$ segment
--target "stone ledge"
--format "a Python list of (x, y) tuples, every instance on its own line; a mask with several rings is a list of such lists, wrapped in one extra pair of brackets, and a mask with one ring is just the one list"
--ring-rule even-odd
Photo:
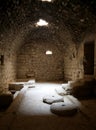
[(20, 82), (16, 83), (10, 83), (9, 86), (9, 90), (13, 90), (18, 91), (20, 90), (24, 87), (24, 83), (18, 83)]

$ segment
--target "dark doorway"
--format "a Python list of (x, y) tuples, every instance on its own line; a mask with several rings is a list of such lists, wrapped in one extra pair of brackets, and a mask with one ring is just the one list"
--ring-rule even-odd
[(86, 42), (84, 45), (84, 74), (89, 75), (93, 75), (94, 73), (94, 41), (90, 41), (92, 42)]

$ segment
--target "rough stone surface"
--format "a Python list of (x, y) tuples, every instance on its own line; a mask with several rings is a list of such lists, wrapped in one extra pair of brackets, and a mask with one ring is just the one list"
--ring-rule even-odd
[[(45, 81), (50, 81), (63, 80), (63, 58), (62, 54), (54, 43), (44, 43), (40, 42), (42, 43), (37, 42), (39, 43), (34, 42), (34, 43), (27, 44), (24, 46), (23, 47), (20, 51), (20, 53), (18, 57), (17, 63), (18, 67), (17, 74), (17, 78), (27, 78), (30, 73), (30, 78), (35, 78), (38, 82), (38, 80)], [(46, 51), (48, 50), (51, 50), (53, 54), (51, 55), (46, 55)]]
[(71, 116), (75, 114), (76, 114), (77, 110), (78, 110), (77, 106), (74, 105), (76, 104), (67, 104), (60, 102), (58, 103), (53, 103), (50, 108), (52, 112), (58, 115), (63, 116)]
[[(0, 130), (9, 130), (7, 129), (14, 130), (66, 130), (82, 130), (96, 130), (96, 99), (86, 100), (81, 100), (81, 102), (83, 106), (81, 112), (77, 112), (74, 116), (70, 117), (65, 117), (58, 116), (50, 111), (50, 105), (42, 102), (42, 97), (43, 97), (48, 94), (51, 94), (51, 96), (54, 92), (56, 93), (54, 90), (54, 88), (58, 87), (58, 83), (54, 85), (53, 83), (48, 85), (48, 83), (44, 84), (40, 84), (36, 85), (37, 87), (31, 90), (26, 89), (26, 91), (24, 92), (22, 92), (23, 88), (20, 92), (5, 114), (1, 115), (3, 116), (0, 115)], [(69, 100), (67, 100), (67, 96), (65, 96), (66, 98), (64, 98), (64, 102), (69, 103), (70, 103)]]
[(20, 91), (24, 86), (24, 84), (22, 83), (13, 83), (9, 84), (9, 90), (13, 90)]
[[(27, 0), (20, 1), (12, 0), (12, 2), (9, 0), (5, 1), (1, 0), (0, 3), (0, 59), (2, 54), (4, 57), (4, 61), (2, 65), (0, 60), (0, 87), (3, 91), (3, 89), (8, 88), (8, 84), (15, 81), (17, 77), (20, 78), (30, 78), (35, 77), (39, 80), (61, 80), (62, 78), (65, 80), (75, 80), (84, 77), (84, 68), (83, 64), (84, 56), (84, 43), (90, 41), (94, 41), (95, 45), (94, 50), (95, 50), (94, 55), (94, 75), (96, 79), (96, 21), (96, 12), (95, 14), (96, 1), (94, 0), (88, 1), (86, 2), (82, 0), (74, 1), (76, 0), (55, 0), (52, 3), (44, 2), (43, 3), (38, 0), (33, 1), (31, 0), (25, 1)], [(45, 20), (49, 22), (49, 27), (37, 27), (35, 26), (40, 17), (44, 18)], [(46, 45), (49, 49), (56, 52), (54, 58), (49, 57), (45, 59), (45, 51), (44, 49)], [(24, 46), (27, 46), (24, 53)], [(44, 47), (40, 47), (43, 42)], [(44, 53), (41, 55), (40, 49)], [(60, 57), (58, 52), (61, 52)], [(62, 60), (59, 59), (62, 55)]]
[(62, 97), (53, 95), (52, 96), (48, 95), (48, 96), (43, 97), (43, 102), (49, 104), (51, 104), (57, 102), (64, 102), (64, 99)]
[(57, 93), (58, 94), (62, 96), (67, 95), (67, 93), (62, 87), (60, 88), (56, 88), (55, 90)]
[(95, 79), (80, 79), (82, 80), (78, 80), (72, 83), (70, 83), (70, 89), (71, 87), (70, 92), (71, 94), (79, 98), (83, 98), (81, 99), (85, 98), (89, 98), (94, 97), (94, 91)]

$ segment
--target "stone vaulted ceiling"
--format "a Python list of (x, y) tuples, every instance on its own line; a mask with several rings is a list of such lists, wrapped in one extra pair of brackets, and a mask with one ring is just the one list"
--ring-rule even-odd
[(47, 37), (49, 36), (50, 37), (51, 35), (56, 33), (56, 30), (58, 33), (58, 28), (62, 28), (62, 26), (66, 26), (74, 38), (74, 40), (80, 40), (81, 36), (81, 34), (87, 31), (95, 32), (96, 13), (96, 1), (94, 0), (55, 0), (51, 3), (45, 2), (43, 2), (39, 0), (0, 0), (0, 31), (1, 33), (5, 32), (11, 28), (16, 29), (18, 29), (24, 26), (25, 24), (30, 23), (30, 26), (34, 26), (32, 25), (37, 22), (39, 18), (40, 18), (44, 19), (50, 23), (50, 28), (39, 28), (39, 30), (35, 28), (32, 29), (31, 33), (38, 31), (38, 37), (34, 33), (33, 37), (39, 38), (44, 36)]

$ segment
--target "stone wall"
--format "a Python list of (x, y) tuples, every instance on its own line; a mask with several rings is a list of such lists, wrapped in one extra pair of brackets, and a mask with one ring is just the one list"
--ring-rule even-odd
[(5, 89), (9, 88), (8, 87), (8, 85), (11, 81), (12, 82), (16, 81), (16, 64), (17, 52), (19, 47), (22, 43), (22, 36), (23, 34), (21, 30), (19, 28), (19, 31), (14, 29), (15, 30), (11, 29), (10, 30), (6, 30), (6, 32), (1, 33), (0, 36), (0, 59), (2, 54), (4, 58), (4, 62), (1, 66), (1, 59), (0, 62), (0, 90)]
[(82, 54), (83, 50), (81, 49), (83, 49), (81, 45), (80, 44), (78, 49), (75, 44), (70, 44), (68, 49), (66, 51), (64, 59), (64, 77), (65, 81), (68, 80), (66, 81), (70, 80), (74, 80), (78, 79), (83, 78), (83, 52)]
[(11, 82), (17, 81), (16, 80), (17, 67), (16, 65), (17, 59), (16, 61), (17, 57), (17, 53), (19, 49), (22, 45), (22, 43), (24, 39), (25, 36), (29, 30), (29, 28), (25, 26), (28, 26), (26, 25), (23, 27), (19, 28), (15, 27), (5, 31), (1, 33), (0, 34), (0, 59), (2, 54), (4, 57), (4, 63), (5, 64), (1, 65), (1, 60), (0, 63), (0, 88), (1, 90), (4, 89), (8, 88), (8, 84)]
[(3, 38), (0, 42), (0, 57), (1, 59), (1, 55), (3, 55), (3, 62), (2, 64), (0, 59), (0, 87), (1, 90), (4, 89), (8, 88), (8, 83), (9, 83), (15, 80), (16, 78), (16, 55), (13, 51), (11, 47), (13, 46), (8, 46), (8, 43), (13, 42), (11, 41), (12, 39), (9, 40), (7, 36), (7, 39), (4, 35), (4, 40)]
[[(81, 43), (78, 43), (74, 44), (74, 43), (69, 45), (68, 49), (64, 52), (67, 52), (65, 53), (64, 62), (64, 79), (68, 81), (69, 80), (74, 80), (82, 78), (89, 78), (94, 77), (96, 80), (96, 34), (94, 33), (87, 32), (83, 39)], [(84, 75), (84, 62), (83, 64), (84, 60), (84, 43), (88, 42), (92, 42), (93, 40), (95, 44), (94, 49), (94, 74), (92, 75)]]
[(84, 77), (94, 77), (96, 80), (96, 33), (90, 33), (90, 32), (86, 34), (82, 43), (83, 47), (83, 53), (84, 51), (84, 43), (91, 42), (93, 41), (94, 43), (94, 74), (92, 75), (84, 75)]
[[(43, 40), (39, 38), (27, 43), (27, 41), (25, 44), (25, 40), (28, 32), (29, 34), (30, 28), (26, 29), (26, 27), (24, 31), (24, 29), (19, 30), (19, 34), (17, 31), (16, 33), (7, 31), (9, 32), (5, 35), (1, 35), (0, 40), (0, 56), (4, 54), (4, 63), (2, 66), (0, 63), (0, 89), (5, 88), (7, 88), (9, 83), (14, 81), (17, 79), (15, 78), (21, 79), (32, 78), (36, 78), (37, 81), (59, 81), (64, 80), (68, 81), (69, 80), (73, 80), (84, 77), (84, 71), (83, 64), (84, 50), (83, 46), (85, 41), (90, 41), (94, 40), (95, 42), (95, 50), (96, 50), (96, 40), (95, 35), (91, 34), (86, 36), (83, 42), (79, 44), (77, 42), (76, 44), (72, 42), (71, 36), (68, 34), (66, 30), (64, 31), (59, 30), (55, 40), (51, 40), (52, 36), (49, 40)], [(96, 51), (95, 51), (94, 64), (94, 75), (96, 79)], [(47, 55), (45, 54), (48, 49), (54, 53), (51, 55)]]
[[(40, 41), (37, 40), (37, 41), (30, 43), (25, 44), (25, 45), (20, 48), (20, 51), (18, 55), (17, 66), (17, 78), (21, 79), (24, 78), (24, 79), (27, 78), (35, 78), (36, 80), (43, 81), (58, 81), (63, 80), (63, 56), (62, 52), (60, 52), (59, 48), (54, 43), (50, 42), (49, 43)], [(52, 51), (53, 54), (51, 55), (46, 55), (46, 51), (48, 50)]]

